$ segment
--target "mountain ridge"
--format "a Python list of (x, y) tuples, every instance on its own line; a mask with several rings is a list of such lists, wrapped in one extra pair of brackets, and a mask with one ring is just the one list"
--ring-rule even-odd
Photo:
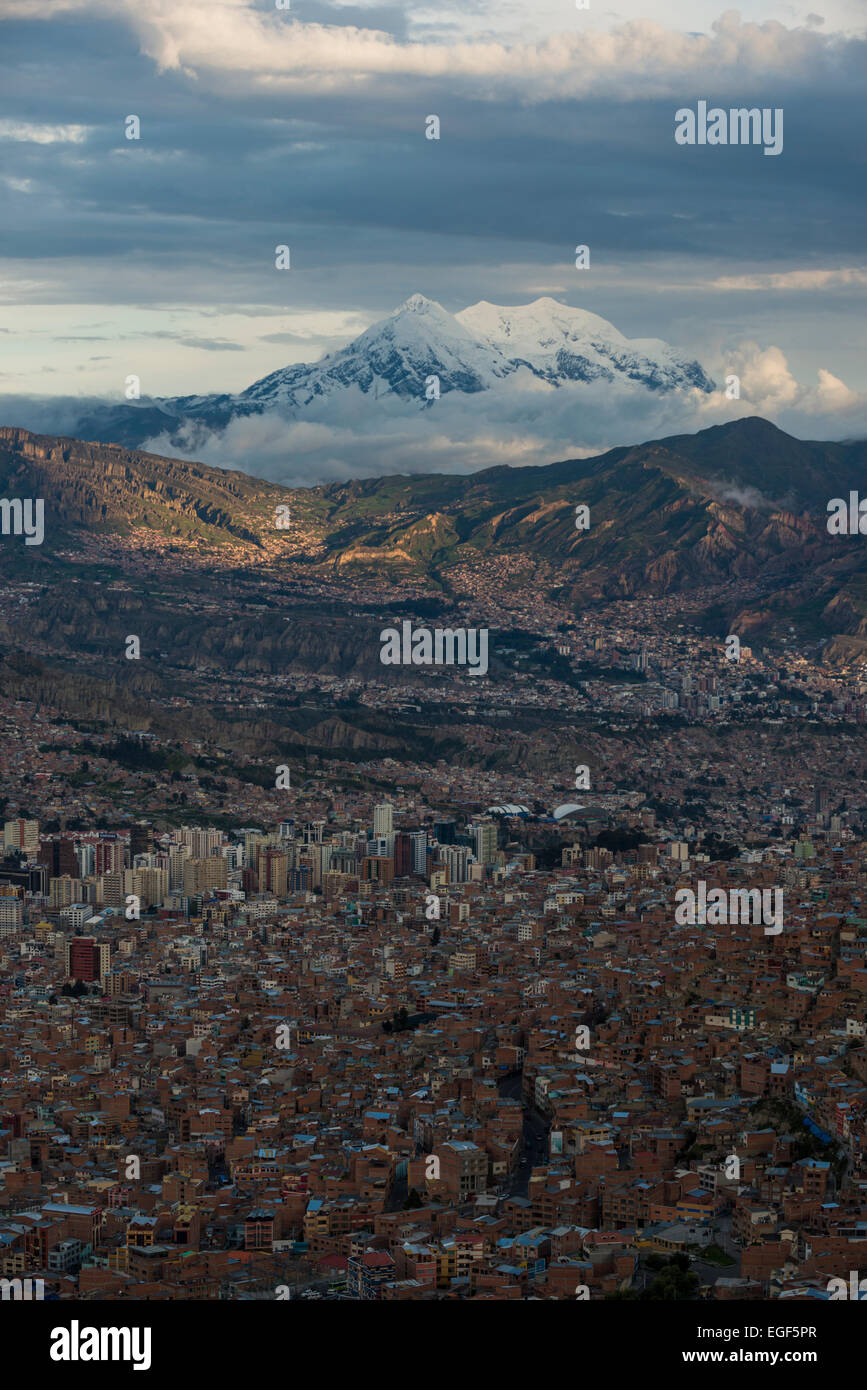
[[(799, 441), (757, 416), (698, 432), (610, 450), (601, 455), (532, 467), (497, 466), (474, 474), (398, 474), (292, 489), (237, 471), (106, 445), (0, 427), (0, 488), (8, 495), (45, 496), (45, 546), (2, 545), (2, 566), (21, 574), (78, 549), (124, 567), (131, 548), (165, 550), (188, 567), (268, 565), (301, 576), (413, 578), (449, 593), (463, 571), (496, 560), (512, 583), (527, 584), (578, 611), (583, 606), (698, 587), (734, 586), (728, 621), (769, 635), (788, 622), (799, 622), (813, 641), (833, 637), (867, 647), (867, 562), (857, 547), (827, 533), (827, 500), (857, 487), (867, 462), (867, 445)], [(589, 507), (589, 529), (575, 529), (576, 505)], [(279, 506), (288, 507), (289, 525), (281, 530), (276, 520)], [(783, 500), (762, 493), (766, 473), (773, 492), (786, 488)], [(756, 593), (749, 601), (737, 593), (745, 586)]]

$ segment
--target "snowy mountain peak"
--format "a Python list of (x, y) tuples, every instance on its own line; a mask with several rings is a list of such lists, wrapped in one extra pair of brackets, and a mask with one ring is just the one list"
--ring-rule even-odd
[[(524, 305), (499, 306), (483, 300), (454, 315), (436, 302), (414, 292), (388, 316), (371, 325), (353, 341), (313, 363), (300, 363), (276, 370), (237, 395), (199, 396), (154, 401), (149, 415), (137, 407), (107, 407), (104, 437), (130, 443), (140, 443), (154, 434), (154, 419), (167, 421), (169, 432), (188, 427), (223, 430), (233, 418), (272, 411), (285, 419), (325, 421), (364, 411), (433, 409), (433, 402), (501, 389), (505, 383), (518, 392), (528, 389), (537, 410), (539, 388), (556, 389), (575, 383), (593, 383), (660, 393), (695, 388), (708, 393), (714, 388), (698, 362), (686, 359), (661, 340), (629, 340), (601, 316), (544, 296)], [(87, 419), (88, 437), (99, 438), (103, 428), (97, 415)]]
[(557, 385), (569, 380), (587, 382), (597, 380), (634, 382), (656, 391), (693, 386), (708, 392), (714, 387), (697, 362), (687, 361), (661, 340), (629, 340), (604, 318), (589, 311), (558, 302), (550, 297), (543, 297), (522, 306), (499, 306), (483, 301), (460, 312), (455, 318), (468, 332), (513, 363), (525, 365), (539, 377)]
[(462, 311), (455, 317), (470, 331), (503, 350), (508, 349), (509, 355), (531, 357), (541, 349), (547, 351), (570, 342), (598, 340), (622, 345), (626, 341), (616, 328), (605, 319), (586, 310), (560, 303), (549, 297), (543, 297), (523, 306), (499, 306), (483, 301)]
[(441, 305), (416, 293), (409, 298), (387, 317), (374, 323), (355, 340), (337, 354), (354, 352), (359, 345), (372, 343), (384, 338), (409, 344), (415, 342), (435, 343), (440, 341), (444, 344), (457, 341), (468, 343), (474, 341), (473, 336), (460, 322)]
[(394, 318), (404, 312), (423, 313), (434, 311), (444, 316), (448, 312), (437, 302), (429, 299), (419, 293), (414, 293), (403, 302), (389, 317)]
[[(356, 391), (374, 401), (395, 397), (421, 409), (430, 404), (429, 385), (435, 376), (439, 394), (473, 394), (495, 388), (507, 378), (559, 387), (568, 382), (623, 384), (662, 392), (687, 386), (709, 391), (713, 387), (698, 363), (685, 360), (661, 340), (627, 340), (611, 323), (590, 311), (543, 297), (522, 306), (500, 306), (484, 300), (453, 315), (437, 302), (414, 292), (388, 316), (374, 323), (352, 342), (312, 364), (300, 364), (281, 369), (253, 384), (229, 405), (230, 410), (276, 409), (292, 417), (312, 407), (319, 412), (336, 393)], [(206, 402), (176, 402), (185, 412), (209, 414)]]

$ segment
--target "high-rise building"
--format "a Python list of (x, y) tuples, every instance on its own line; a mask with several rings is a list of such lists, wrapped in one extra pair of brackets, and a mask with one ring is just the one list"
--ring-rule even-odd
[(321, 887), (326, 873), (330, 870), (332, 861), (332, 847), (330, 843), (325, 842), (317, 844), (313, 844), (308, 847), (307, 853), (313, 872), (313, 888)]
[(97, 876), (109, 873), (122, 872), (126, 864), (127, 841), (117, 836), (99, 836), (95, 842), (95, 856), (94, 871)]
[(68, 868), (64, 865), (58, 868), (57, 873), (69, 872), (83, 879), (95, 876), (95, 849), (93, 844), (84, 843), (75, 847), (74, 853), (77, 867)]
[(92, 937), (71, 937), (65, 944), (65, 970), (68, 978), (88, 982), (100, 980), (108, 974), (110, 962), (110, 947), (108, 943), (99, 943)]
[(454, 820), (443, 820), (434, 822), (434, 836), (440, 845), (455, 844), (456, 840), (456, 826)]
[(425, 876), (427, 871), (428, 836), (424, 830), (410, 832), (409, 837), (412, 843), (412, 873)]
[(360, 869), (360, 880), (365, 881), (376, 881), (387, 884), (393, 880), (394, 874), (394, 860), (389, 857), (371, 857), (362, 858)]
[(23, 915), (22, 902), (15, 889), (9, 888), (6, 892), (0, 893), (0, 937), (11, 934), (19, 929), (23, 923)]
[(413, 839), (408, 833), (398, 833), (394, 835), (393, 851), (395, 866), (395, 875), (399, 877), (409, 876), (413, 871)]
[(125, 907), (124, 871), (105, 873), (100, 877), (98, 887), (98, 900), (105, 907), (120, 908)]
[(256, 865), (259, 846), (264, 843), (264, 837), (260, 831), (250, 830), (244, 831), (244, 852), (245, 866), (254, 870)]
[(190, 857), (189, 846), (169, 845), (168, 852), (169, 886), (170, 892), (182, 891), (184, 882), (184, 868)]
[(467, 882), (467, 868), (470, 852), (469, 847), (462, 845), (447, 846), (443, 848), (441, 858), (448, 868), (449, 878), (449, 883), (453, 884)]
[(134, 861), (136, 855), (145, 854), (151, 852), (153, 839), (150, 827), (145, 824), (135, 823), (130, 827), (130, 853), (131, 861)]
[[(226, 861), (228, 874), (239, 871), (244, 867), (244, 854), (243, 847), (238, 843), (221, 846), (220, 854)], [(275, 845), (272, 838), (272, 847), (281, 847), (285, 853), (285, 846), (292, 843), (283, 841), (279, 845)]]
[(47, 892), (48, 872), (44, 864), (28, 864), (21, 867), (13, 867), (14, 861), (1, 861), (0, 866), (0, 884), (10, 884), (20, 888), (25, 892), (30, 892), (43, 897)]
[(181, 831), (181, 843), (189, 847), (191, 859), (205, 859), (218, 855), (224, 837), (220, 830), (212, 828), (189, 827)]
[(51, 908), (59, 909), (81, 900), (81, 882), (76, 878), (66, 875), (49, 880), (49, 903)]
[[(83, 877), (81, 858), (76, 848), (75, 838), (71, 835), (61, 834), (40, 835), (37, 856), (38, 861), (46, 866), (50, 877), (58, 877), (65, 875)], [(80, 850), (90, 849), (87, 865), (87, 873), (94, 873), (95, 859), (92, 845), (82, 845)]]
[(358, 857), (353, 849), (345, 848), (332, 849), (330, 864), (330, 870), (345, 874), (355, 874), (358, 863)]
[(169, 892), (169, 875), (166, 869), (151, 867), (142, 867), (124, 871), (124, 895), (133, 894), (139, 898), (141, 907), (148, 907), (162, 904)]
[(20, 850), (29, 857), (35, 857), (39, 849), (39, 832), (38, 821), (17, 819), (6, 821), (4, 825), (4, 850)]
[(207, 896), (216, 890), (227, 888), (227, 868), (226, 861), (221, 855), (205, 858), (188, 860), (184, 868), (184, 895), (190, 897), (201, 894)]
[(474, 841), (474, 854), (480, 864), (484, 865), (494, 862), (496, 858), (498, 843), (498, 832), (496, 823), (492, 821), (475, 822), (469, 829)]
[(279, 897), (285, 897), (287, 892), (288, 857), (284, 851), (273, 847), (259, 848), (257, 859), (257, 873), (260, 892), (270, 892)]
[(373, 819), (373, 832), (375, 837), (390, 835), (393, 831), (393, 806), (389, 803), (382, 803), (374, 806)]

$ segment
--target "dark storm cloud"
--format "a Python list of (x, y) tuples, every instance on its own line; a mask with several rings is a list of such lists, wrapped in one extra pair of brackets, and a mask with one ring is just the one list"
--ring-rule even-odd
[[(358, 104), (341, 95), (328, 100), (227, 96), (218, 105), (177, 74), (155, 75), (150, 61), (115, 45), (120, 26), (101, 26), (112, 62), (101, 65), (93, 25), (68, 26), (40, 51), (42, 79), (35, 89), (26, 72), (12, 77), (0, 97), (2, 117), (89, 126), (84, 145), (1, 144), (3, 176), (32, 181), (37, 196), (20, 195), (5, 206), (0, 247), (4, 256), (215, 256), (249, 264), (277, 239), (297, 238), (300, 257), (307, 237), (315, 235), (317, 256), (332, 265), (354, 258), (359, 227), (405, 233), (409, 259), (415, 237), (442, 236), (567, 248), (577, 240), (595, 243), (602, 258), (655, 251), (713, 258), (733, 253), (759, 260), (859, 255), (863, 245), (865, 186), (859, 131), (867, 103), (825, 93), (768, 89), (767, 104), (785, 107), (785, 150), (773, 161), (754, 148), (680, 148), (673, 139), (675, 101), (548, 103), (543, 108), (473, 102), (423, 81), (411, 106), (371, 96)], [(81, 41), (99, 71), (86, 102), (70, 68), (69, 49)], [(142, 140), (123, 139), (123, 117), (132, 111), (142, 119)], [(432, 110), (442, 117), (441, 141), (424, 140), (424, 118)], [(707, 92), (711, 102), (738, 104), (739, 93)]]
[[(208, 123), (142, 114), (143, 140), (124, 142), (116, 128), (95, 127), (84, 145), (17, 145), (5, 148), (2, 174), (34, 183), (38, 198), (22, 195), (6, 204), (0, 248), (11, 256), (127, 255), (136, 252), (233, 256), (248, 263), (281, 238), (296, 237), (301, 255), (306, 228), (315, 229), (317, 256), (343, 262), (355, 252), (358, 228), (570, 247), (578, 237), (611, 257), (648, 249), (711, 257), (742, 253), (756, 259), (858, 254), (863, 244), (865, 185), (852, 176), (861, 156), (854, 135), (843, 123), (849, 107), (829, 100), (817, 108), (773, 94), (786, 109), (785, 153), (771, 164), (757, 148), (679, 148), (673, 141), (673, 103), (598, 104), (579, 113), (554, 109), (555, 134), (525, 128), (538, 122), (522, 111), (485, 109), (486, 125), (471, 119), (466, 104), (453, 103), (444, 116), (441, 142), (425, 142), (421, 106), (413, 133), (374, 126), (345, 130), (339, 121), (293, 123), (223, 115)], [(57, 122), (71, 117), (57, 108), (41, 116)]]

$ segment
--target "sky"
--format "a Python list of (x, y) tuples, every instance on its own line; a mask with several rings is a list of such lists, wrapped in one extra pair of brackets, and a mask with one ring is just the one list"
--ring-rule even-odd
[[(455, 312), (479, 300), (520, 305), (545, 294), (602, 315), (629, 337), (660, 337), (716, 375), (742, 362), (757, 409), (817, 438), (867, 434), (867, 370), (862, 329), (867, 291), (865, 131), (865, 0), (802, 4), (745, 0), (734, 10), (708, 0), (574, 4), (571, 0), (479, 0), (343, 4), (318, 0), (186, 0), (0, 0), (0, 423), (39, 426), (37, 399), (121, 398), (130, 373), (150, 396), (232, 392), (289, 363), (311, 361), (341, 346), (417, 291)], [(678, 146), (673, 137), (676, 109), (707, 104), (784, 109), (783, 154), (767, 158), (761, 148)], [(621, 443), (614, 419), (575, 444)], [(277, 244), (291, 247), (291, 271), (274, 270)], [(591, 269), (575, 270), (574, 246), (591, 246)], [(424, 138), (428, 115), (440, 117), (440, 140)], [(129, 115), (139, 116), (141, 139), (124, 138)]]

